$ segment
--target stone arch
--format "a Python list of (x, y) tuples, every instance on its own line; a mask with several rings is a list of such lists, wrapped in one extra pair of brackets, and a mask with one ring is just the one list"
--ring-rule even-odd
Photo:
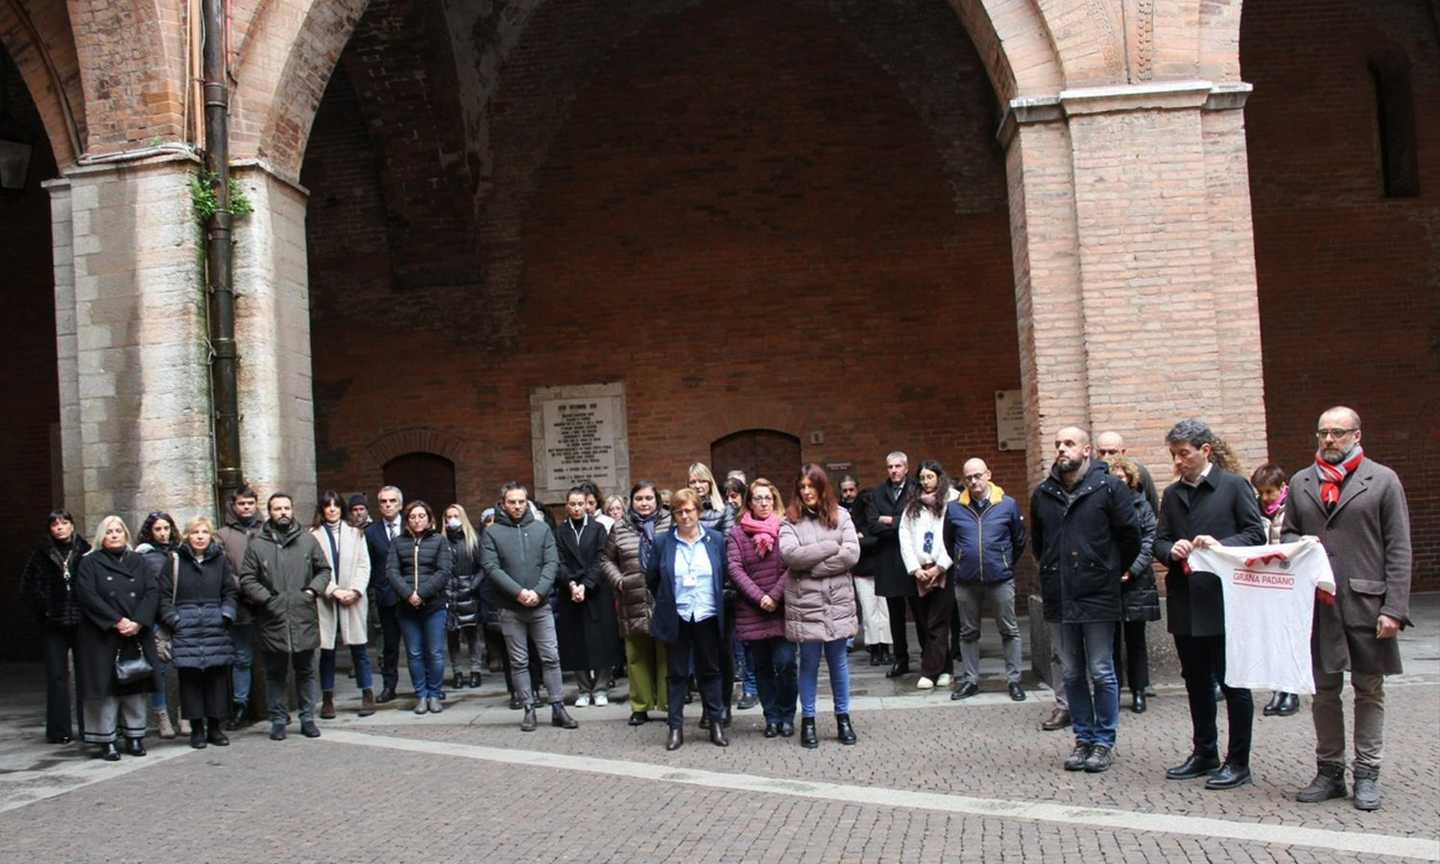
[(158, 0), (138, 0), (122, 4), (98, 0), (69, 0), (68, 7), (84, 95), (86, 130), (85, 151), (97, 154), (124, 151), (156, 140), (183, 141), (186, 98), (185, 43), (184, 16), (177, 3)]
[(42, 3), (29, 10), (16, 3), (0, 4), (0, 43), (16, 65), (38, 109), (57, 164), (63, 168), (74, 164), (86, 147), (85, 100), (81, 84), (75, 42), (66, 8), (61, 3)]
[(459, 464), (463, 446), (460, 441), (446, 433), (429, 427), (412, 427), (388, 432), (374, 439), (366, 448), (377, 469), (399, 456), (416, 452), (430, 453), (447, 459), (453, 463)]

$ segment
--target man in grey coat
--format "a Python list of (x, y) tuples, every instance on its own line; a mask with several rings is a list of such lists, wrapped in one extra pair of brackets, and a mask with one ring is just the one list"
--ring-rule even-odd
[(1341, 697), (1345, 670), (1349, 670), (1355, 698), (1354, 737), (1354, 807), (1363, 810), (1377, 810), (1382, 802), (1378, 776), (1383, 749), (1384, 676), (1403, 672), (1396, 634), (1408, 623), (1412, 559), (1407, 501), (1401, 484), (1394, 471), (1366, 457), (1360, 444), (1360, 418), (1354, 410), (1340, 405), (1323, 412), (1318, 421), (1316, 462), (1292, 477), (1281, 537), (1286, 543), (1307, 535), (1318, 537), (1328, 553), (1337, 586), (1333, 602), (1315, 602), (1312, 634), (1312, 665), (1317, 690), (1312, 711), (1316, 734), (1317, 776), (1297, 797), (1299, 802), (1311, 803), (1346, 796), (1344, 715)]
[(537, 725), (535, 699), (530, 685), (528, 640), (533, 640), (539, 653), (552, 710), (551, 725), (572, 730), (579, 724), (565, 711), (554, 615), (547, 601), (552, 590), (558, 569), (557, 545), (551, 528), (533, 514), (525, 486), (513, 481), (503, 486), (501, 511), (481, 539), (480, 560), (487, 584), (487, 601), (494, 604), (507, 649), (514, 692), (525, 707), (521, 731), (534, 731)]
[(316, 652), (320, 645), (318, 614), (315, 600), (330, 582), (331, 568), (317, 540), (294, 519), (292, 498), (279, 491), (267, 500), (269, 518), (247, 547), (239, 572), (241, 596), (255, 611), (264, 668), (272, 740), (284, 740), (289, 719), (286, 688), (289, 669), (294, 669), (295, 687), (300, 705), (301, 732), (308, 738), (320, 737), (320, 731), (314, 720), (317, 697)]

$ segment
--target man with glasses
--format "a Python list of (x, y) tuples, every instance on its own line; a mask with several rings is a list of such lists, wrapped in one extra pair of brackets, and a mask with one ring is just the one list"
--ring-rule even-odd
[[(401, 632), (398, 614), (399, 598), (387, 579), (372, 579), (370, 584), (373, 594), (372, 601), (378, 609), (381, 624), (383, 645), (381, 659), (382, 691), (376, 699), (376, 703), (386, 703), (396, 699)], [(385, 485), (376, 493), (380, 517), (365, 530), (365, 535), (373, 573), (384, 573), (389, 549), (394, 538), (400, 535), (402, 528), (400, 511), (404, 501), (402, 490), (392, 485)]]
[(1319, 416), (1315, 462), (1292, 477), (1281, 537), (1286, 543), (1307, 535), (1318, 537), (1329, 554), (1337, 591), (1332, 603), (1316, 602), (1313, 613), (1312, 666), (1317, 691), (1311, 708), (1316, 734), (1317, 776), (1296, 797), (1299, 802), (1312, 803), (1345, 796), (1345, 728), (1341, 696), (1345, 671), (1349, 670), (1354, 694), (1354, 807), (1365, 811), (1378, 809), (1382, 801), (1378, 778), (1383, 748), (1384, 676), (1403, 672), (1396, 634), (1407, 624), (1412, 562), (1407, 501), (1401, 484), (1394, 471), (1368, 458), (1361, 447), (1361, 421), (1355, 410), (1339, 405)]
[[(1113, 431), (1099, 433), (1095, 440), (1095, 457), (1101, 460), (1114, 456), (1128, 456), (1128, 450), (1120, 433)], [(1157, 490), (1150, 472), (1139, 459), (1134, 459), (1136, 466), (1139, 470), (1141, 489), (1151, 507), (1153, 513), (1159, 514), (1159, 502)]]

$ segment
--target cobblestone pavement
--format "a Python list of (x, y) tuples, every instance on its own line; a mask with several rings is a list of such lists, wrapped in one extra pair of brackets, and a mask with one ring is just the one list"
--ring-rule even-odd
[[(821, 748), (806, 752), (795, 739), (763, 739), (758, 709), (737, 713), (729, 749), (710, 746), (689, 712), (685, 748), (665, 753), (663, 722), (629, 728), (622, 700), (606, 708), (572, 709), (581, 729), (521, 732), (493, 676), (480, 691), (453, 692), (446, 713), (415, 718), (406, 699), (370, 718), (357, 718), (347, 693), (339, 720), (323, 722), (326, 738), (269, 742), (261, 725), (234, 736), (232, 747), (193, 751), (181, 743), (151, 741), (152, 756), (111, 765), (86, 759), (76, 748), (37, 746), (39, 715), (33, 687), (9, 687), (0, 711), (0, 862), (188, 860), (243, 861), (846, 861), (1351, 861), (1391, 852), (1440, 861), (1440, 626), (1408, 631), (1407, 676), (1388, 682), (1384, 809), (1364, 815), (1342, 800), (1304, 807), (1291, 799), (1314, 771), (1308, 701), (1296, 718), (1255, 718), (1255, 785), (1222, 794), (1163, 779), (1163, 768), (1186, 755), (1189, 724), (1182, 691), (1162, 687), (1145, 716), (1122, 712), (1118, 762), (1104, 775), (1071, 774), (1058, 768), (1071, 737), (1036, 728), (1052, 704), (1043, 690), (1019, 705), (999, 695), (960, 703), (891, 686), (874, 670), (856, 669), (858, 684), (873, 693), (855, 706), (859, 746), (836, 743), (826, 698), (821, 700)], [(5, 681), (25, 683), (24, 670), (5, 666)]]

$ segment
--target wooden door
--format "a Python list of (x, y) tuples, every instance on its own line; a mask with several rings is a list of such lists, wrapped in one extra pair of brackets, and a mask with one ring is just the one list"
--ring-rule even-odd
[(435, 514), (436, 521), (443, 520), (443, 511), (450, 504), (456, 501), (455, 467), (450, 460), (438, 455), (424, 452), (413, 452), (396, 457), (385, 464), (383, 468), (384, 484), (398, 487), (402, 492), (406, 503), (416, 500), (423, 500), (428, 503)]
[(712, 443), (710, 467), (721, 483), (729, 471), (738, 469), (744, 472), (748, 482), (763, 476), (775, 483), (787, 500), (794, 487), (801, 465), (801, 446), (798, 438), (779, 431), (764, 429), (751, 429), (730, 434)]

